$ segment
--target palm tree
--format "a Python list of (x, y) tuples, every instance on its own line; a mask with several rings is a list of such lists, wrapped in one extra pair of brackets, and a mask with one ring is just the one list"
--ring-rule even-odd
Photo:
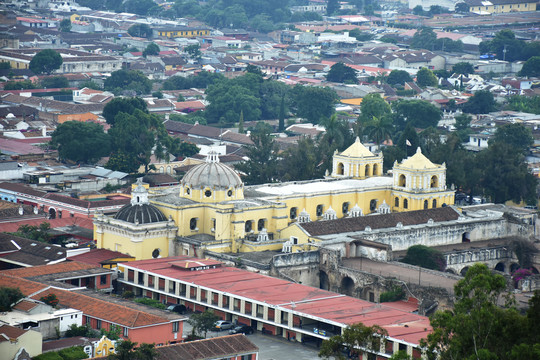
[(377, 143), (377, 147), (380, 148), (380, 144), (389, 138), (390, 138), (393, 128), (392, 120), (389, 116), (385, 116), (379, 117), (373, 116), (371, 121), (366, 125), (366, 130), (370, 137)]

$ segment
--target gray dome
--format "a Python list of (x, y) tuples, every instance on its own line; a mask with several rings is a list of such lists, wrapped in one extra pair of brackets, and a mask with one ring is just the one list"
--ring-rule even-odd
[(145, 224), (153, 223), (158, 222), (167, 221), (167, 219), (163, 213), (159, 209), (152, 205), (148, 204), (138, 204), (134, 205), (128, 204), (123, 207), (115, 214), (114, 218), (120, 220), (132, 223)]
[(238, 174), (231, 168), (223, 164), (219, 163), (219, 159), (216, 153), (210, 153), (205, 163), (196, 166), (187, 172), (184, 176), (181, 182), (182, 186), (188, 186), (192, 188), (204, 188), (206, 187), (227, 189), (233, 187), (242, 187), (242, 182)]

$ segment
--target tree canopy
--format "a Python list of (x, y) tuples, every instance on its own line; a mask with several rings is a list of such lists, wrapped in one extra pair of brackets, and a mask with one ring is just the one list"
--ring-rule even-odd
[(386, 82), (391, 85), (404, 85), (406, 81), (407, 82), (413, 81), (412, 80), (408, 72), (403, 70), (392, 70), (386, 79)]
[(104, 131), (101, 125), (91, 122), (68, 121), (60, 124), (52, 134), (51, 144), (57, 148), (59, 153), (59, 157), (63, 160), (70, 160), (79, 163), (94, 163), (102, 157), (108, 156), (110, 149), (110, 138)]
[(112, 72), (111, 76), (104, 81), (104, 89), (116, 93), (114, 94), (133, 93), (140, 95), (143, 94), (149, 94), (151, 91), (152, 83), (142, 72), (135, 70), (128, 70), (122, 69)]
[(189, 324), (192, 325), (192, 335), (197, 335), (206, 337), (207, 332), (215, 328), (215, 324), (220, 318), (215, 314), (211, 311), (207, 310), (204, 312), (192, 315), (188, 321)]
[(19, 288), (4, 287), (0, 287), (0, 311), (3, 312), (11, 311), (12, 305), (24, 297), (23, 293), (21, 292)]
[(452, 68), (452, 72), (454, 73), (466, 75), (475, 73), (474, 72), (474, 67), (471, 63), (467, 62), (460, 62), (455, 64)]
[(30, 70), (37, 74), (50, 74), (55, 70), (59, 69), (63, 62), (61, 55), (52, 49), (46, 49), (39, 52), (34, 56), (30, 62), (29, 66)]
[(249, 160), (236, 165), (235, 168), (243, 174), (243, 179), (246, 184), (251, 185), (275, 182), (277, 173), (277, 163), (278, 147), (271, 136), (271, 129), (263, 125), (251, 132), (250, 137), (254, 144), (246, 147), (246, 155)]
[(446, 267), (446, 262), (443, 254), (438, 251), (423, 245), (413, 245), (407, 249), (406, 256), (400, 261), (410, 264), (415, 265), (426, 268), (440, 271), (444, 271)]
[(496, 110), (496, 103), (492, 93), (487, 90), (480, 90), (475, 93), (463, 106), (463, 111), (467, 113), (478, 114), (486, 114)]
[(380, 119), (391, 114), (391, 108), (389, 104), (377, 93), (376, 93), (366, 95), (362, 100), (361, 107), (361, 113), (358, 119), (364, 126), (369, 122), (375, 117)]
[(329, 117), (336, 111), (334, 106), (338, 99), (338, 97), (334, 90), (327, 87), (321, 88), (322, 87), (305, 86), (297, 85), (291, 90), (297, 116), (305, 119), (309, 122), (316, 124), (324, 117)]
[(103, 110), (103, 116), (108, 124), (114, 125), (116, 116), (121, 112), (129, 114), (133, 114), (136, 109), (140, 110), (147, 113), (148, 112), (146, 103), (143, 99), (136, 97), (126, 98), (116, 97), (106, 104)]
[(503, 29), (495, 34), (495, 37), (491, 40), (480, 42), (479, 49), (481, 54), (495, 53), (497, 59), (509, 61), (526, 60), (533, 56), (540, 56), (540, 43), (535, 41), (528, 43), (522, 40), (516, 39), (514, 32), (508, 29)]
[(153, 42), (149, 43), (143, 52), (143, 55), (145, 58), (150, 55), (159, 55), (160, 49), (158, 45)]
[(433, 86), (437, 86), (438, 82), (437, 78), (432, 71), (424, 67), (418, 71), (416, 76), (417, 78), (417, 84), (422, 87), (430, 86), (435, 87)]
[[(347, 327), (343, 330), (341, 335), (336, 335), (327, 340), (323, 340), (319, 353), (319, 357), (326, 359), (333, 357), (337, 359), (358, 358), (364, 351), (361, 349), (370, 349), (378, 352), (382, 343), (388, 335), (386, 330), (376, 325), (370, 326), (366, 326), (361, 323), (357, 323)], [(348, 354), (347, 358), (344, 354), (345, 350)]]
[(59, 25), (60, 25), (60, 30), (63, 32), (70, 32), (72, 27), (72, 26), (71, 22), (69, 18), (66, 18), (62, 20)]
[[(536, 291), (526, 315), (522, 315), (514, 308), (511, 295), (506, 292), (506, 279), (501, 275), (492, 273), (485, 264), (477, 263), (468, 270), (464, 278), (455, 285), (455, 295), (456, 299), (454, 309), (437, 312), (430, 320), (433, 331), (422, 343), (427, 351), (428, 359), (454, 360), (453, 359), (488, 360), (492, 359), (507, 360), (534, 359), (540, 358), (540, 330), (534, 320), (538, 320), (540, 312), (540, 292)], [(503, 307), (497, 305), (505, 299)]]
[(355, 70), (341, 62), (338, 62), (331, 67), (326, 76), (327, 81), (342, 83), (355, 84), (359, 82), (356, 76), (356, 70)]
[(534, 56), (530, 58), (524, 63), (522, 68), (519, 73), (520, 76), (532, 77), (536, 77), (540, 76), (540, 56)]
[(414, 127), (419, 128), (436, 127), (442, 116), (441, 111), (434, 105), (427, 101), (414, 99), (416, 100), (400, 100), (393, 103), (393, 107), (395, 120), (395, 125), (402, 129), (408, 124)]
[(69, 87), (69, 82), (67, 78), (63, 76), (54, 76), (52, 77), (48, 77), (41, 79), (41, 85), (45, 88), (50, 88), (48, 89), (57, 88), (65, 88)]

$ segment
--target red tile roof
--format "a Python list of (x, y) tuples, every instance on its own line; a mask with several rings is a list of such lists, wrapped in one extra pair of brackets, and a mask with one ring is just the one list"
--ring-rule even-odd
[(18, 339), (21, 336), (27, 332), (27, 330), (25, 330), (15, 327), (8, 325), (2, 325), (4, 326), (0, 326), (0, 342), (11, 341)]
[(29, 300), (24, 300), (20, 302), (15, 306), (12, 308), (19, 311), (29, 312), (28, 311), (34, 308), (38, 305), (36, 302), (28, 301)]
[(189, 342), (156, 348), (157, 354), (157, 360), (181, 359), (184, 360), (199, 360), (229, 358), (234, 357), (238, 355), (251, 354), (258, 352), (259, 348), (254, 344), (243, 334), (232, 335)]
[(431, 331), (430, 323), (427, 317), (392, 308), (383, 304), (377, 304), (336, 293), (250, 272), (232, 267), (221, 266), (213, 269), (194, 271), (187, 271), (173, 267), (172, 263), (184, 260), (201, 260), (183, 256), (167, 258), (136, 261), (122, 264), (128, 269), (132, 268), (141, 270), (161, 276), (173, 278), (189, 283), (242, 297), (292, 310), (310, 317), (316, 317), (328, 321), (349, 325), (361, 322), (368, 326), (376, 324), (386, 329), (392, 337), (416, 344)]
[(49, 286), (42, 284), (32, 281), (28, 280), (18, 277), (9, 275), (4, 272), (0, 272), (0, 287), (4, 287), (19, 288), (23, 295), (28, 296), (32, 294), (42, 290)]
[(108, 262), (112, 260), (120, 258), (124, 259), (129, 258), (133, 258), (132, 256), (119, 252), (113, 251), (106, 249), (93, 249), (88, 252), (70, 257), (67, 259), (79, 262), (89, 264), (96, 266), (100, 266), (104, 263)]
[(38, 226), (42, 223), (45, 222), (50, 224), (51, 229), (73, 225), (87, 229), (93, 229), (93, 224), (92, 219), (85, 218), (81, 217), (73, 217), (50, 219), (46, 219), (41, 217), (39, 218), (26, 219), (22, 218), (19, 222), (17, 218), (13, 219), (12, 218), (12, 222), (6, 223), (0, 223), (0, 232), (16, 232), (21, 225), (25, 225)]
[(96, 268), (96, 266), (88, 264), (82, 262), (72, 261), (63, 262), (56, 264), (36, 266), (32, 267), (24, 268), (12, 269), (3, 271), (2, 274), (7, 275), (14, 276), (22, 278), (28, 278), (38, 276), (68, 272)]

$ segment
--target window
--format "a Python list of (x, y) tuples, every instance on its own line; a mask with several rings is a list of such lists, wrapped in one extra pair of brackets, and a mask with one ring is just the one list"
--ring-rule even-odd
[(316, 211), (316, 216), (322, 216), (323, 214), (324, 205), (320, 204), (318, 206), (317, 204)]
[(245, 232), (248, 233), (252, 231), (252, 222), (253, 221), (249, 220), (245, 222)]
[(439, 186), (438, 183), (438, 178), (437, 176), (433, 176), (431, 177), (430, 186), (432, 188), (437, 188)]
[(107, 275), (101, 275), (100, 280), (100, 284), (103, 285), (107, 284)]
[(85, 323), (90, 326), (91, 326), (91, 318), (87, 316), (84, 318), (86, 319)]
[(175, 332), (179, 332), (179, 322), (173, 322), (172, 325), (172, 331)]
[(398, 186), (403, 187), (407, 186), (406, 185), (406, 179), (405, 174), (404, 176), (403, 174), (399, 176), (399, 179)]
[(399, 204), (400, 202), (398, 197), (396, 197), (395, 200), (395, 207), (399, 207)]
[(428, 209), (428, 200), (425, 200), (424, 203), (424, 209)]
[(233, 192), (230, 188), (227, 192), (227, 196), (230, 197), (233, 195)]
[(127, 327), (124, 327), (123, 330), (123, 335), (124, 337), (128, 337), (129, 335), (129, 331)]
[(344, 202), (342, 205), (342, 211), (343, 215), (346, 215), (348, 213), (350, 204), (348, 203), (350, 202)]
[(372, 199), (370, 202), (370, 211), (375, 211), (377, 207), (377, 201), (376, 199)]
[(408, 209), (408, 200), (406, 199), (404, 199), (403, 203), (403, 207), (404, 209)]
[(212, 194), (211, 190), (206, 190), (204, 194), (205, 194), (205, 197), (211, 197), (212, 195)]
[(188, 195), (190, 195), (190, 189), (188, 186), (185, 190), (185, 194)]
[(197, 230), (197, 218), (191, 218), (190, 221), (190, 230), (194, 231)]
[(96, 320), (96, 329), (101, 329), (102, 325), (102, 324), (101, 320), (97, 319), (99, 320)]
[(263, 228), (265, 228), (265, 219), (260, 219), (259, 218), (257, 227), (258, 231), (262, 231)]
[(432, 203), (432, 207), (435, 208), (437, 207), (437, 200), (435, 199), (433, 199)]
[(290, 219), (296, 219), (297, 215), (297, 209), (296, 207), (292, 207), (290, 210)]

